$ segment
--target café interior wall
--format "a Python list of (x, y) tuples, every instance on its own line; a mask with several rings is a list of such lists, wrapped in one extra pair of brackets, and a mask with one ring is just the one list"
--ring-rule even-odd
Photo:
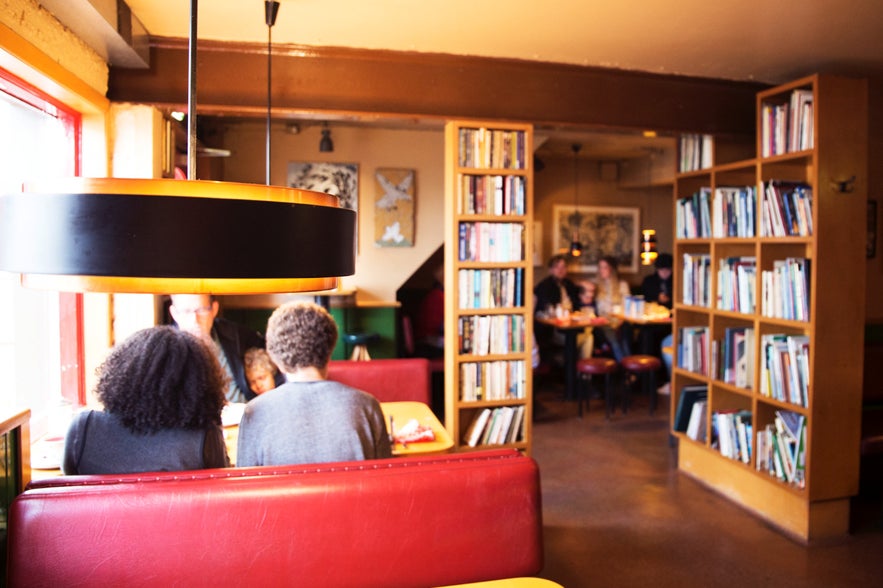
[[(444, 241), (444, 137), (441, 128), (430, 130), (396, 130), (330, 125), (334, 152), (323, 153), (318, 150), (322, 128), (320, 124), (302, 124), (297, 134), (291, 134), (283, 123), (273, 123), (271, 134), (271, 184), (286, 185), (288, 162), (333, 162), (358, 164), (359, 175), (358, 245), (355, 275), (342, 278), (341, 285), (346, 288), (356, 288), (359, 302), (395, 302), (397, 290)], [(375, 245), (374, 204), (378, 195), (374, 175), (378, 168), (415, 169), (415, 231), (413, 247), (382, 247)], [(223, 180), (264, 184), (266, 176), (265, 154), (266, 144), (266, 122), (232, 122), (227, 124), (223, 134), (224, 148), (231, 150), (231, 156), (223, 160)]]
[[(580, 160), (578, 170), (578, 206), (634, 207), (639, 209), (639, 239), (641, 228), (651, 228), (657, 230), (658, 248), (660, 252), (671, 252), (673, 242), (672, 185), (622, 188), (618, 180), (619, 176), (608, 179), (606, 171), (602, 178), (602, 163), (594, 160)], [(545, 168), (535, 174), (535, 221), (540, 222), (542, 227), (541, 266), (535, 268), (535, 283), (547, 277), (546, 261), (554, 254), (562, 251), (553, 251), (553, 211), (555, 205), (574, 206), (574, 172), (572, 160), (544, 159)], [(653, 272), (653, 267), (638, 264), (638, 273), (622, 273), (621, 277), (635, 287), (639, 286), (644, 277)], [(571, 272), (571, 278), (584, 278), (592, 279), (596, 276)], [(611, 169), (607, 163), (605, 170)]]

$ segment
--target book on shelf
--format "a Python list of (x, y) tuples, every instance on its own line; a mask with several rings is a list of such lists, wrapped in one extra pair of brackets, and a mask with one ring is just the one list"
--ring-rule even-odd
[(716, 364), (715, 376), (723, 382), (747, 389), (753, 385), (754, 363), (754, 329), (749, 327), (729, 327), (724, 330), (724, 337), (718, 348), (719, 358)]
[(525, 132), (500, 129), (474, 128), (462, 128), (459, 132), (459, 163), (462, 167), (485, 168), (525, 169)]
[(517, 442), (521, 436), (521, 432), (524, 427), (524, 418), (525, 408), (523, 404), (516, 406), (504, 406), (493, 408), (485, 408), (475, 413), (463, 437), (464, 443), (471, 448), (480, 445), (500, 445)]
[(673, 430), (680, 432), (686, 432), (688, 428), (694, 405), (698, 401), (707, 399), (708, 391), (706, 385), (692, 385), (682, 387), (679, 394), (677, 407), (674, 419), (674, 423)]
[(756, 302), (756, 258), (751, 256), (725, 257), (719, 260), (717, 302), (717, 309), (750, 314), (754, 313)]
[(761, 272), (762, 300), (762, 315), (770, 317), (801, 321), (809, 321), (809, 304), (811, 277), (811, 260), (806, 258), (787, 258), (780, 260), (774, 260), (772, 269)]
[(703, 187), (692, 195), (678, 199), (676, 210), (676, 238), (688, 239), (693, 238), (707, 238), (711, 236), (711, 214), (710, 210), (711, 192), (711, 187)]
[(756, 470), (766, 472), (782, 481), (801, 488), (805, 487), (806, 447), (806, 418), (801, 414), (785, 410), (776, 410), (773, 423), (766, 425), (763, 430), (758, 432), (757, 444), (758, 450), (756, 461)]
[(712, 136), (707, 134), (681, 134), (679, 142), (679, 151), (680, 155), (679, 168), (679, 172), (688, 172), (711, 168), (712, 162)]
[(750, 462), (753, 438), (751, 420), (751, 412), (744, 410), (731, 410), (713, 413), (714, 437), (717, 441), (717, 448), (722, 455), (730, 459), (741, 461), (746, 464)]
[(693, 404), (686, 432), (687, 436), (692, 440), (704, 442), (706, 438), (707, 430), (706, 414), (707, 406), (707, 399), (700, 399)]
[(705, 307), (710, 307), (711, 285), (711, 256), (707, 254), (694, 254), (684, 253), (683, 258), (682, 271), (683, 289), (683, 304)]
[(711, 217), (712, 221), (712, 233), (715, 238), (732, 237), (754, 237), (755, 230), (756, 190), (755, 186), (741, 186), (737, 187), (716, 187), (714, 194)]
[(760, 389), (761, 395), (800, 406), (808, 406), (809, 382), (809, 351), (810, 341), (807, 335), (765, 334), (761, 338), (761, 359), (762, 363)]
[(480, 411), (477, 411), (474, 416), (467, 429), (464, 439), (465, 443), (470, 447), (475, 447), (481, 438), (491, 414), (491, 408), (485, 408)]
[(810, 236), (813, 232), (812, 210), (813, 206), (813, 190), (811, 186), (805, 183), (779, 180), (770, 180), (762, 184), (761, 207), (761, 236), (768, 237), (801, 236)]
[(708, 327), (704, 326), (682, 327), (678, 333), (678, 348), (677, 353), (678, 367), (702, 375), (708, 375), (709, 371), (708, 359), (709, 355), (709, 344), (710, 336)]

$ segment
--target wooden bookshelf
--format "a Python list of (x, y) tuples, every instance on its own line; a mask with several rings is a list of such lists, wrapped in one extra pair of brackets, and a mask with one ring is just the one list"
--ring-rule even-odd
[[(864, 233), (867, 195), (867, 87), (865, 81), (816, 74), (757, 94), (756, 156), (739, 161), (713, 161), (710, 168), (677, 174), (675, 184), (675, 203), (705, 188), (713, 194), (718, 187), (756, 186), (753, 236), (714, 235), (675, 239), (676, 265), (674, 319), (675, 354), (672, 384), (672, 423), (676, 416), (681, 390), (686, 386), (707, 385), (708, 403), (703, 416), (708, 433), (705, 439), (692, 439), (684, 432), (672, 430), (678, 439), (679, 469), (746, 507), (791, 536), (806, 542), (849, 533), (849, 498), (858, 493), (865, 281)], [(776, 426), (777, 411), (791, 413), (805, 425), (802, 466), (779, 476), (774, 457), (772, 467), (758, 451), (758, 435)], [(809, 219), (792, 217), (792, 230), (773, 234), (764, 223), (765, 187), (772, 181), (803, 183), (812, 193)], [(785, 260), (809, 260), (808, 277), (803, 284), (785, 281), (784, 288), (809, 287), (804, 319), (771, 308), (764, 282), (772, 272), (780, 272)], [(755, 297), (753, 306), (724, 311), (720, 299), (732, 295), (717, 277), (723, 260), (742, 257), (756, 260), (756, 272), (750, 285)], [(717, 414), (739, 411), (749, 415), (750, 456), (743, 460), (724, 457), (712, 433)], [(776, 360), (792, 361), (768, 344), (772, 334), (808, 341), (808, 352), (794, 364), (802, 369), (791, 382), (777, 381), (793, 394), (780, 399), (768, 391), (777, 373), (764, 368)], [(724, 378), (720, 358), (727, 339), (746, 328), (753, 332), (741, 361), (750, 362), (751, 372), (746, 386)], [(683, 260), (710, 256), (710, 303), (697, 302), (695, 283), (685, 283)], [(681, 356), (686, 335), (705, 326), (708, 330), (706, 354), (707, 374)], [(794, 111), (792, 95), (813, 106), (800, 108), (798, 119), (810, 127), (794, 132), (801, 140), (789, 140), (792, 129), (786, 125), (774, 146), (770, 142), (777, 132), (770, 113), (777, 112), (780, 120)], [(803, 397), (793, 392), (804, 381)], [(811, 232), (797, 225), (811, 223)]]
[[(532, 129), (531, 125), (452, 120), (445, 127), (445, 394), (446, 426), (458, 450), (498, 447), (514, 447), (529, 453), (531, 446), (532, 400), (532, 349), (533, 269), (531, 258), (533, 231), (533, 190)], [(483, 412), (487, 412), (490, 427), (496, 418), (501, 425), (496, 436), (478, 435), (475, 443), (470, 445), (468, 433)]]

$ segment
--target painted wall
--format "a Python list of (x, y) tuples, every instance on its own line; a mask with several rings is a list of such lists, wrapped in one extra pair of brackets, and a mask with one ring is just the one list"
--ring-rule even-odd
[[(358, 249), (355, 275), (343, 278), (343, 287), (357, 287), (359, 301), (394, 301), (396, 291), (408, 278), (443, 242), (444, 142), (442, 130), (379, 130), (356, 127), (331, 126), (334, 149), (333, 153), (320, 153), (318, 149), (321, 125), (303, 126), (298, 134), (289, 134), (281, 124), (273, 127), (271, 142), (272, 153), (271, 184), (285, 186), (287, 165), (291, 161), (356, 163), (359, 167)], [(403, 168), (416, 170), (415, 242), (413, 248), (381, 247), (375, 245), (374, 206), (376, 194), (374, 172), (379, 168)], [(232, 155), (224, 160), (224, 180), (264, 184), (265, 180), (266, 125), (260, 122), (229, 123), (224, 134), (224, 148), (231, 150)]]

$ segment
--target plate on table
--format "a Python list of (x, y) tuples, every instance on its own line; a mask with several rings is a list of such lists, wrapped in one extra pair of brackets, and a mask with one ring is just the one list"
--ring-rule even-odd
[(246, 404), (244, 403), (228, 403), (223, 407), (221, 415), (223, 427), (235, 426), (239, 424), (243, 415)]
[(59, 469), (61, 466), (64, 448), (64, 437), (54, 436), (42, 439), (33, 445), (31, 449), (31, 468), (43, 470), (48, 470)]

